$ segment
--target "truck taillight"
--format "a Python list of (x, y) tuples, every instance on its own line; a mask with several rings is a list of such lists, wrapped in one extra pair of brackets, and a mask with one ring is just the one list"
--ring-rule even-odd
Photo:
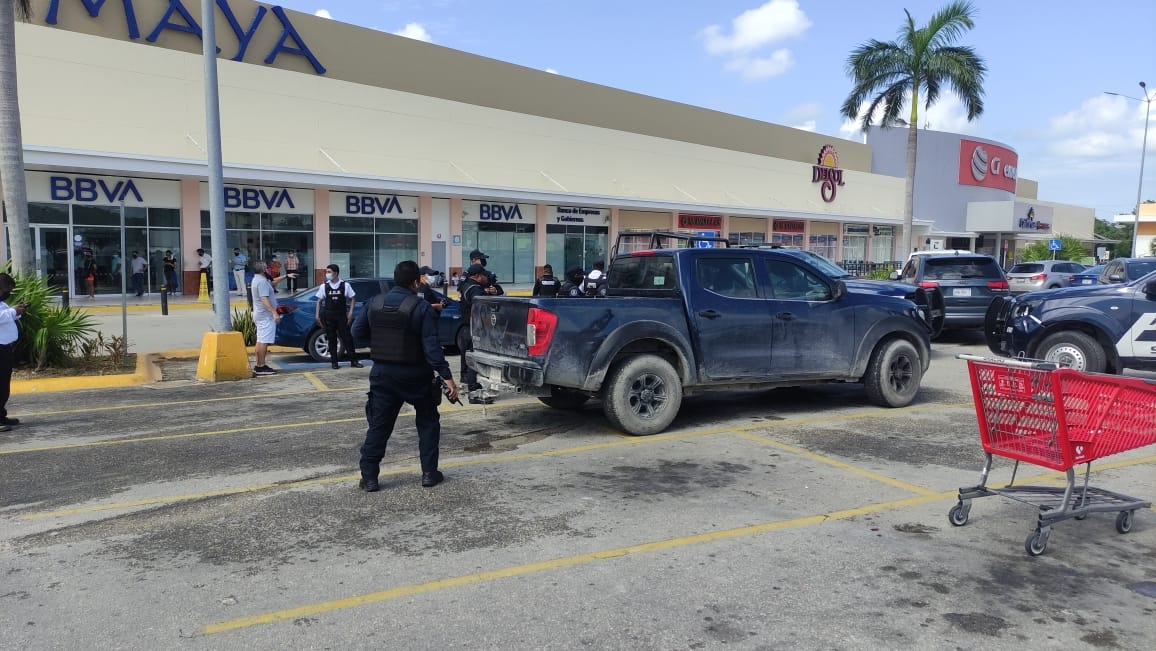
[(939, 287), (939, 283), (932, 281), (922, 281), (918, 283), (919, 287), (926, 289), (935, 288)]
[(557, 322), (557, 317), (554, 313), (538, 308), (530, 308), (527, 318), (527, 327), (526, 338), (529, 356), (543, 356), (549, 347)]

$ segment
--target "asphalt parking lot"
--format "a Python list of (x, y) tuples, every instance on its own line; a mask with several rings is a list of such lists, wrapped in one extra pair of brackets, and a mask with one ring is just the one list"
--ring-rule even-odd
[[(526, 398), (508, 397), (491, 406), (443, 407), (442, 466), (448, 481), (433, 489), (420, 488), (413, 420), (404, 413), (386, 455), (380, 494), (355, 490), (368, 371), (311, 364), (303, 355), (277, 356), (282, 375), (215, 385), (196, 384), (191, 362), (165, 362), (163, 382), (129, 389), (17, 396), (9, 408), (24, 423), (0, 437), (0, 623), (6, 648), (210, 649), (337, 648), (587, 648), (1010, 649), (1083, 648), (1150, 649), (1156, 636), (1156, 511), (1138, 512), (1133, 532), (1120, 536), (1106, 514), (1057, 524), (1046, 554), (1032, 559), (1022, 547), (1036, 520), (1033, 508), (998, 498), (975, 501), (967, 527), (951, 527), (946, 516), (959, 486), (976, 484), (983, 458), (965, 366), (954, 354), (983, 352), (976, 339), (958, 335), (937, 343), (922, 393), (911, 407), (887, 411), (870, 405), (854, 385), (705, 396), (689, 400), (668, 433), (637, 439), (612, 432), (594, 402), (579, 412), (555, 411)], [(1094, 464), (1093, 484), (1152, 500), (1156, 449), (1148, 447)], [(1058, 474), (1027, 467), (1019, 477), (1055, 485)], [(1000, 463), (994, 477), (1006, 482), (1011, 463)]]

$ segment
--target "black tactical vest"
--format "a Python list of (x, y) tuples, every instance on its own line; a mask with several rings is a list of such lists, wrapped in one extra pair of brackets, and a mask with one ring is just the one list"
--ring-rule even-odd
[(422, 299), (417, 296), (407, 296), (399, 306), (384, 306), (385, 295), (379, 295), (367, 306), (370, 329), (370, 341), (371, 359), (375, 362), (405, 365), (417, 365), (426, 361), (420, 331), (414, 332), (411, 315)]
[(347, 310), (347, 302), (345, 294), (345, 282), (341, 280), (336, 288), (332, 287), (327, 281), (325, 284), (325, 295), (323, 309), (328, 315), (343, 315)]
[(538, 281), (539, 288), (538, 295), (544, 297), (554, 297), (558, 294), (560, 283), (554, 275), (543, 275)]

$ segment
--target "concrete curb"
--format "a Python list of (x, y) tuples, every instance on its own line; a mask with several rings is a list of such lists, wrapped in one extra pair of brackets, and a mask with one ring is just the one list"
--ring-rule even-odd
[(141, 385), (158, 381), (161, 377), (160, 367), (156, 365), (157, 354), (138, 354), (135, 373), (98, 376), (84, 376), (49, 378), (26, 380), (12, 380), (11, 387), (11, 395), (117, 388)]

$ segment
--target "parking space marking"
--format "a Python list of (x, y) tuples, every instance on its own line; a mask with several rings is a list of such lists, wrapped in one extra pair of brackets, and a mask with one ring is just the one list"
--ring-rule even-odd
[[(80, 408), (76, 409), (46, 411), (36, 412), (12, 412), (22, 418), (56, 415), (95, 413), (109, 411), (125, 411), (137, 409), (171, 408), (175, 406), (205, 404), (219, 402), (243, 400), (248, 401), (315, 394), (313, 390), (306, 391), (294, 391), (275, 393), (233, 396), (192, 400), (155, 402), (147, 403)], [(332, 392), (342, 392), (358, 390), (362, 387), (328, 389)]]
[(862, 515), (868, 515), (944, 499), (955, 494), (951, 492), (930, 494), (894, 501), (879, 503), (816, 515), (661, 540), (572, 556), (514, 566), (405, 586), (282, 610), (232, 619), (207, 625), (200, 630), (202, 634), (209, 635), (334, 611), (430, 592), (588, 564), (598, 561), (683, 547), (710, 542), (749, 536), (780, 530), (818, 524), (831, 520), (843, 520)]
[(796, 446), (784, 443), (762, 436), (747, 432), (736, 433), (743, 438), (787, 452), (820, 463), (832, 466), (841, 470), (897, 488), (921, 495), (929, 495), (938, 494), (934, 491), (867, 470), (858, 467), (826, 456), (817, 454)]
[(330, 388), (325, 385), (315, 373), (310, 371), (303, 373), (303, 376), (309, 380), (312, 385), (320, 391), (327, 392), (331, 390)]

